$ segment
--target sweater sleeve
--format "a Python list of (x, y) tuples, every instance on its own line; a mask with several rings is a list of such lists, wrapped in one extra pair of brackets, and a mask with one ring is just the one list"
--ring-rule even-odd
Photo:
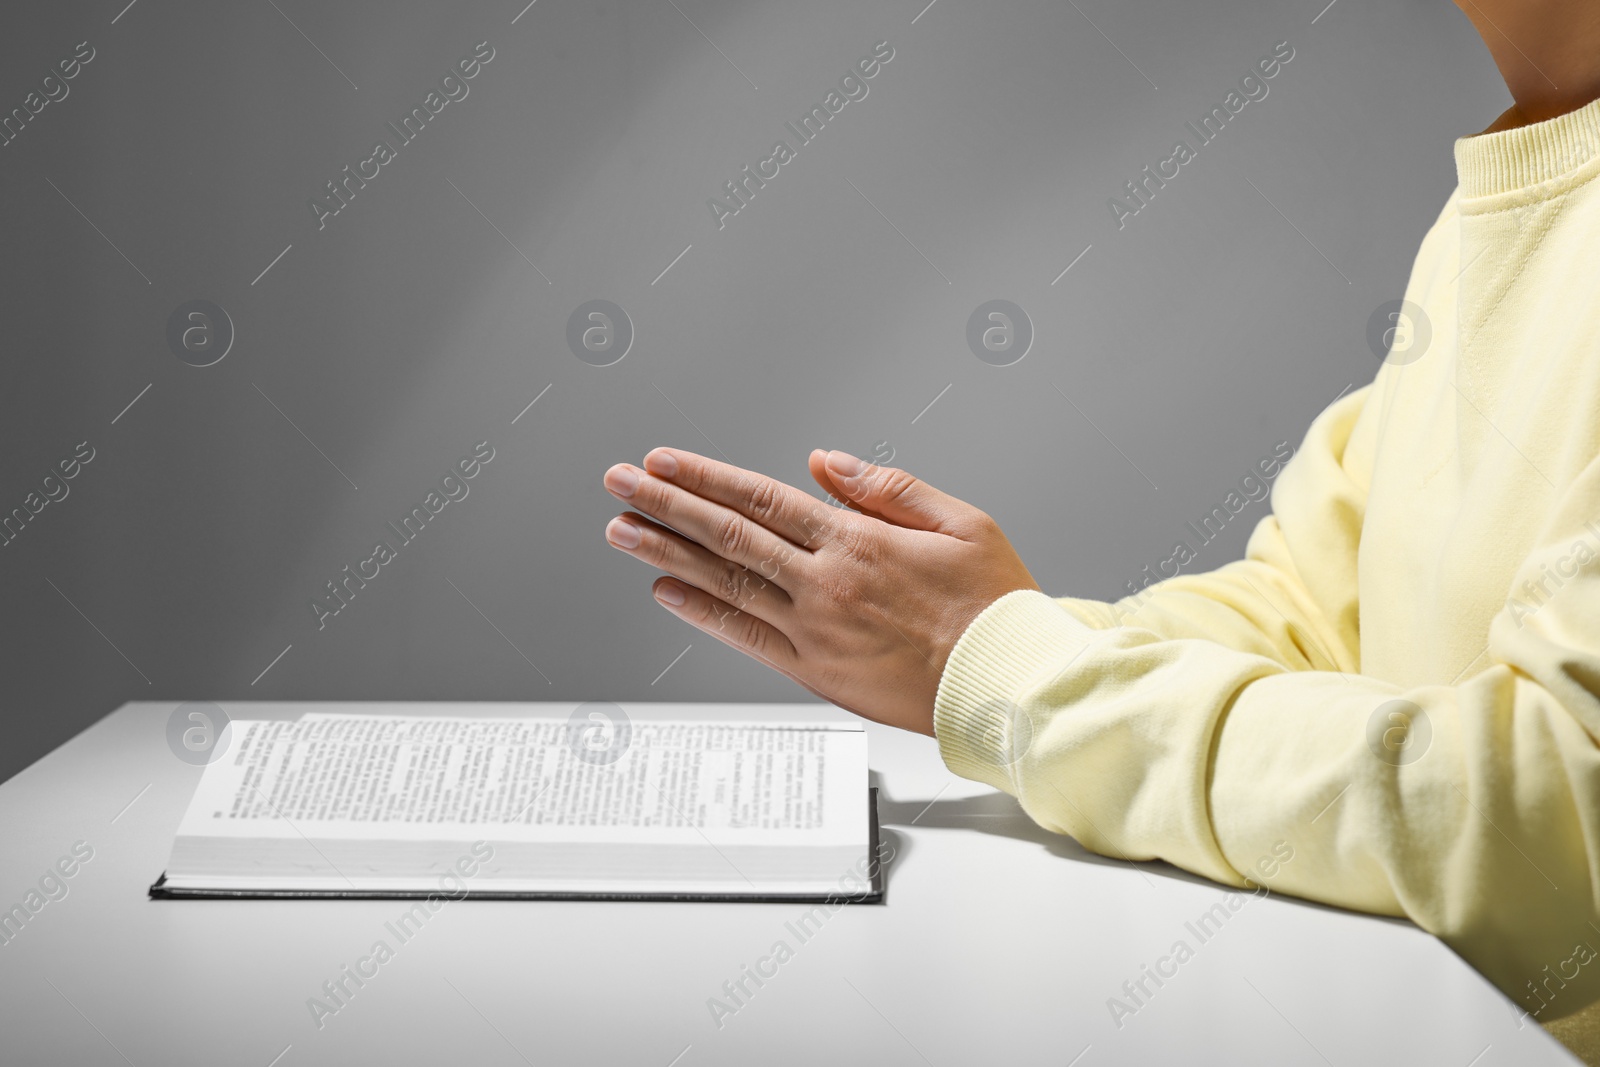
[(1243, 559), (1210, 572), (1175, 575), (1112, 603), (1058, 597), (1057, 604), (1094, 630), (1129, 624), (1166, 639), (1201, 638), (1265, 656), (1290, 669), (1359, 670), (1359, 629), (1356, 561), (1366, 501), (1372, 420), (1360, 419), (1376, 388), (1368, 385), (1343, 397), (1320, 414), (1272, 490), (1273, 511), (1254, 528)]
[[(936, 701), (935, 724), (942, 755), (953, 771), (1015, 794), (1033, 820), (1106, 855), (1135, 860), (1162, 859), (1232, 886), (1258, 882), (1300, 897), (1380, 914), (1406, 916), (1443, 939), (1508, 993), (1556, 974), (1592, 985), (1588, 993), (1561, 992), (1569, 1011), (1594, 998), (1600, 966), (1586, 967), (1600, 941), (1594, 902), (1600, 844), (1600, 572), (1585, 555), (1559, 592), (1531, 614), (1511, 602), (1494, 618), (1474, 675), (1409, 689), (1358, 674), (1356, 553), (1365, 482), (1347, 447), (1363, 396), (1357, 393), (1323, 413), (1274, 489), (1274, 514), (1254, 530), (1247, 559), (1219, 571), (1162, 582), (1133, 615), (1104, 605), (1019, 590), (996, 601), (968, 627), (947, 662)], [(1570, 487), (1516, 578), (1568, 572), (1600, 509), (1600, 460)]]

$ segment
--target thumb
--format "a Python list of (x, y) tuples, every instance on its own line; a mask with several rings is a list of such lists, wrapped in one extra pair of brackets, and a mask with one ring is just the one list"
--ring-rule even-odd
[(973, 520), (982, 515), (975, 507), (939, 490), (903, 470), (871, 464), (842, 451), (833, 451), (823, 454), (818, 451), (812, 473), (825, 475), (832, 484), (834, 494), (860, 511), (906, 528), (945, 533), (957, 536), (974, 526)]

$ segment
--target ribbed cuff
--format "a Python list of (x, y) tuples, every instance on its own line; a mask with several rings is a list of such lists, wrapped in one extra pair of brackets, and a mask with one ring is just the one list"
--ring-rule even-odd
[(1029, 748), (1037, 728), (1022, 703), (1031, 684), (1050, 681), (1081, 655), (1096, 631), (1045, 594), (1031, 590), (1017, 590), (998, 599), (975, 618), (958, 641), (947, 660), (936, 696), (934, 724), (942, 758), (952, 772), (1015, 794), (1012, 771)]
[(1506, 193), (1551, 180), (1573, 170), (1600, 154), (1600, 99), (1576, 110), (1539, 123), (1458, 139), (1454, 146), (1461, 196), (1469, 198)]

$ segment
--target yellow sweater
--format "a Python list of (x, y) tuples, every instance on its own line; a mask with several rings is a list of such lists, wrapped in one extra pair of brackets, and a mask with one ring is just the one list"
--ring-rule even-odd
[(1395, 323), (1412, 348), (1392, 353), (1370, 385), (1338, 400), (1318, 417), (1272, 489), (1272, 513), (1253, 530), (1245, 559), (1209, 573), (1175, 576), (1114, 604), (1017, 591), (993, 603), (965, 631), (944, 669), (934, 715), (942, 756), (953, 771), (1013, 793), (1035, 821), (1110, 857), (1161, 859), (1237, 887), (1247, 878), (1280, 892), (1374, 913), (1406, 916), (1443, 939), (1541, 1022), (1573, 1012), (1600, 996), (1600, 343), (1600, 100), (1552, 121), (1457, 141), (1458, 186), (1422, 243), (1405, 295), (1427, 320)]

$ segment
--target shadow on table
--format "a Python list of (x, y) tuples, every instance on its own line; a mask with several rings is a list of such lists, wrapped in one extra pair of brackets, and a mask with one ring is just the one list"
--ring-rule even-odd
[[(1112, 867), (1131, 868), (1200, 885), (1215, 886), (1213, 882), (1160, 861), (1144, 862), (1121, 861), (1088, 851), (1073, 838), (1045, 830), (1027, 816), (1014, 797), (998, 791), (971, 797), (898, 800), (888, 794), (880, 785), (878, 803), (880, 824), (886, 830), (909, 827), (963, 830), (1012, 838), (1038, 845), (1059, 858)], [(911, 845), (905, 834), (894, 834), (898, 851)]]
[[(899, 800), (889, 795), (873, 771), (871, 783), (879, 787), (878, 806), (880, 824), (887, 832), (906, 827), (956, 829), (1007, 837), (1036, 844), (1060, 859), (1131, 870), (1219, 890), (1232, 888), (1164, 862), (1121, 860), (1093, 853), (1067, 835), (1053, 833), (1039, 826), (1024, 812), (1015, 797), (997, 791), (972, 797)], [(1310, 908), (1348, 914), (1345, 909), (1272, 892), (1274, 898)], [(912, 843), (904, 833), (892, 833), (897, 851), (909, 851)], [(1406, 919), (1363, 914), (1364, 918), (1410, 926)]]

